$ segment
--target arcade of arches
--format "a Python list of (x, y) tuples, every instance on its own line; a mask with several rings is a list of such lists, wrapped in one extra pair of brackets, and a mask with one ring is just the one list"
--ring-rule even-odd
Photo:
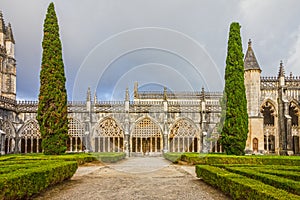
[[(278, 115), (273, 102), (266, 101), (262, 106), (261, 108), (261, 112), (263, 117), (264, 133), (264, 149), (266, 153), (276, 153), (276, 149), (279, 149), (279, 140), (281, 136), (276, 123), (278, 122)], [(288, 120), (290, 120), (290, 124), (292, 139), (292, 149), (295, 155), (300, 153), (299, 136), (297, 135), (299, 128), (299, 126), (298, 128), (300, 118), (299, 117), (300, 112), (299, 111), (299, 106), (297, 102), (291, 101), (288, 105), (288, 116), (289, 116)], [(258, 151), (258, 138), (253, 138), (252, 145), (253, 149), (253, 153)]]
[[(129, 141), (130, 151), (131, 155), (161, 155), (164, 145), (163, 133), (159, 123), (148, 117), (144, 117), (137, 121), (132, 126), (132, 132)], [(124, 152), (125, 138), (123, 127), (112, 117), (107, 117), (97, 122), (94, 128), (94, 133), (91, 144), (92, 144), (92, 150), (96, 152)], [(18, 140), (16, 139), (13, 127), (9, 122), (4, 122), (2, 125), (2, 129), (7, 133), (5, 149), (5, 153), (13, 153), (17, 141), (18, 141), (18, 148), (21, 153), (35, 153), (42, 152), (41, 142), (42, 142), (38, 124), (36, 120), (30, 120), (21, 127)], [(168, 134), (167, 146), (170, 152), (200, 152), (200, 136), (198, 128), (190, 119), (179, 119), (171, 126), (169, 136)], [(82, 123), (77, 119), (73, 118), (69, 118), (69, 137), (67, 143), (67, 151), (72, 152), (80, 152), (85, 150), (88, 141), (84, 131), (84, 123)]]

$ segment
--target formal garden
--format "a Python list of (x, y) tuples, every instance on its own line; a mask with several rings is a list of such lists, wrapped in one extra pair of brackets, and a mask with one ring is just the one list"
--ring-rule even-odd
[[(300, 199), (300, 156), (245, 155), (245, 148), (248, 132), (248, 122), (247, 105), (244, 82), (244, 69), (242, 44), (240, 36), (240, 25), (234, 21), (230, 27), (228, 46), (228, 53), (226, 61), (225, 78), (224, 98), (220, 99), (222, 110), (219, 130), (220, 136), (220, 142), (225, 153), (221, 154), (179, 153), (165, 153), (164, 157), (174, 163), (188, 165), (194, 165), (197, 176), (208, 184), (220, 190), (234, 199)], [(52, 186), (70, 179), (75, 173), (79, 166), (92, 162), (105, 163), (112, 163), (120, 161), (126, 157), (126, 153), (88, 153), (66, 154), (68, 134), (68, 121), (67, 94), (65, 86), (66, 81), (62, 56), (61, 42), (59, 38), (59, 28), (53, 2), (48, 8), (44, 24), (43, 53), (40, 80), (41, 80), (37, 116), (41, 134), (43, 154), (13, 154), (0, 156), (0, 199), (28, 199)], [(286, 153), (289, 149), (285, 147), (281, 150)], [(177, 178), (182, 176), (172, 177), (172, 181)]]
[(217, 188), (234, 199), (300, 199), (300, 156), (278, 156), (256, 155), (239, 156), (220, 154), (207, 154), (187, 153), (183, 154), (171, 153), (164, 154), (165, 158), (175, 163), (193, 165), (195, 165), (196, 175), (205, 182)]
[(79, 166), (92, 162), (108, 163), (117, 162), (125, 157), (125, 153), (95, 153), (91, 154), (87, 153), (81, 153), (79, 154), (47, 155), (41, 154), (15, 154), (5, 155), (0, 157), (0, 199), (25, 199), (29, 198), (33, 195), (38, 193), (49, 187), (69, 179), (73, 176)]

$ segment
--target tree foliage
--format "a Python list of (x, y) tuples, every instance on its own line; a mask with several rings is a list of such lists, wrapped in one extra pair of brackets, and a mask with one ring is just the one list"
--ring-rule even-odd
[(62, 47), (59, 34), (59, 27), (57, 17), (55, 12), (54, 3), (49, 4), (44, 24), (44, 35), (42, 45), (43, 50), (40, 77), (40, 88), (38, 109), (37, 118), (39, 125), (42, 138), (42, 145), (44, 154), (63, 154), (66, 150), (66, 143), (68, 130), (67, 109), (67, 94), (65, 86), (66, 81), (62, 56)]
[(230, 27), (226, 62), (225, 77), (225, 90), (224, 90), (226, 98), (226, 116), (224, 124), (221, 135), (221, 143), (223, 148), (227, 154), (243, 155), (246, 143), (248, 131), (248, 124), (247, 103), (245, 91), (244, 80), (244, 68), (242, 44), (241, 40), (240, 31), (240, 27), (239, 23), (233, 22)]

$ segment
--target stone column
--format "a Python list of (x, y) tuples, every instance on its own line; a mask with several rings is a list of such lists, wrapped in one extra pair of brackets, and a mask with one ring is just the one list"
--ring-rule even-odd
[(129, 120), (127, 117), (125, 120), (125, 132), (124, 137), (125, 135), (124, 142), (124, 152), (125, 152), (127, 157), (130, 157), (130, 136), (129, 132), (130, 132)]
[(164, 116), (163, 133), (163, 153), (165, 153), (169, 151), (168, 146), (168, 131), (169, 133), (168, 126), (168, 105), (167, 101), (166, 88), (164, 91), (164, 100), (163, 104), (164, 110)]
[(3, 155), (5, 154), (5, 131), (4, 133), (1, 129), (0, 132), (0, 154)]
[(291, 116), (289, 114), (289, 103), (288, 101), (284, 101), (284, 108), (285, 122), (286, 122), (285, 126), (286, 136), (285, 135), (286, 139), (286, 146), (285, 144), (287, 152), (288, 155), (292, 155), (293, 153), (293, 148), (292, 131), (292, 127)]
[(131, 147), (130, 140), (130, 127), (129, 120), (130, 122), (129, 117), (129, 105), (130, 107), (129, 100), (130, 102), (129, 90), (127, 86), (125, 93), (125, 128), (124, 133), (125, 131), (124, 140), (124, 152), (125, 152), (127, 157), (130, 157), (130, 145)]

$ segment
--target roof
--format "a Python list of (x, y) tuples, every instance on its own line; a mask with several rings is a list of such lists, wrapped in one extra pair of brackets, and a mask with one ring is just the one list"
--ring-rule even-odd
[(252, 48), (252, 44), (251, 40), (249, 40), (248, 45), (248, 47), (244, 61), (244, 69), (247, 70), (253, 70), (251, 69), (261, 70), (258, 63), (253, 50)]

